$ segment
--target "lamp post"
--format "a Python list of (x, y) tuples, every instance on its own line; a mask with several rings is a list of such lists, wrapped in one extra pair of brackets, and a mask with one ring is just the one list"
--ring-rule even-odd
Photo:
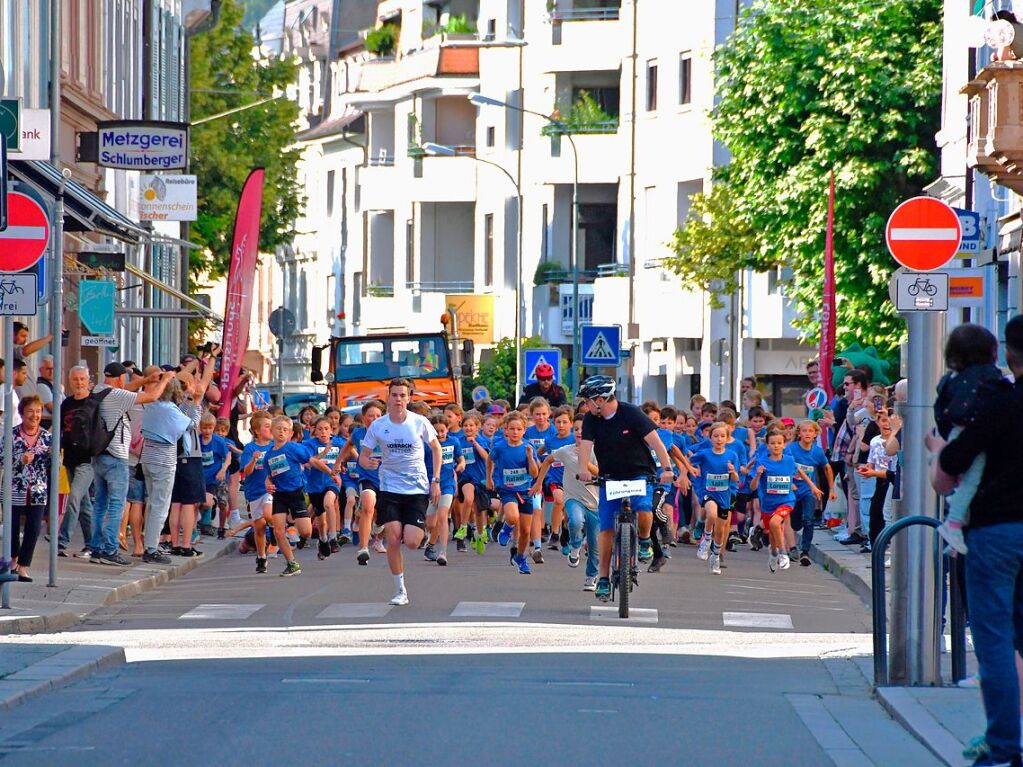
[[(503, 173), (513, 185), (516, 191), (517, 201), (517, 231), (515, 303), (515, 353), (516, 357), (515, 374), (515, 397), (516, 403), (522, 395), (522, 376), (520, 363), (522, 340), (522, 260), (523, 224), (523, 198), (520, 184), (507, 169), (497, 163), (474, 156), (470, 156), (474, 161), (494, 167)], [(428, 155), (450, 157), (458, 155), (453, 147), (427, 142), (421, 147)]]
[[(573, 183), (572, 228), (570, 240), (573, 293), (573, 315), (572, 364), (570, 380), (573, 389), (577, 389), (581, 355), (580, 346), (579, 283), (578, 238), (579, 190), (579, 165), (577, 148), (574, 139), (563, 122), (543, 113), (528, 109), (476, 93), (468, 95), (469, 101), (477, 106), (495, 106), (537, 116), (545, 120), (550, 124), (561, 129), (569, 142), (573, 153), (574, 169)], [(517, 360), (516, 367), (521, 363)]]

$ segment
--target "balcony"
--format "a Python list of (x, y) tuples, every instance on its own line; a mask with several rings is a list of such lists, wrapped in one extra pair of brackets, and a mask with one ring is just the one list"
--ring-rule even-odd
[(594, 69), (617, 68), (628, 53), (626, 42), (630, 39), (620, 19), (620, 3), (612, 0), (596, 0), (590, 3), (583, 0), (559, 0), (549, 15), (552, 30), (551, 49), (545, 56), (545, 62), (549, 71), (576, 71)]
[(967, 149), (967, 161), (969, 166), (991, 177), (994, 181), (1019, 193), (1023, 193), (1023, 61), (989, 63), (961, 92), (969, 97), (970, 139)]
[(359, 169), (358, 178), (361, 210), (382, 210), (393, 206), (395, 198), (395, 189), (400, 187), (399, 172), (394, 166), (392, 158), (387, 164), (375, 163), (371, 160), (370, 165)]
[(361, 67), (357, 91), (375, 93), (400, 85), (436, 77), (452, 77), (479, 78), (479, 40), (454, 40), (441, 36), (426, 42), (427, 47), (415, 52), (397, 57), (382, 57), (364, 62)]
[[(477, 163), (469, 156), (443, 157), (433, 157), (427, 156), (417, 160), (414, 178), (405, 182), (410, 199), (420, 202), (474, 202), (477, 194)], [(393, 198), (394, 189), (390, 191)]]

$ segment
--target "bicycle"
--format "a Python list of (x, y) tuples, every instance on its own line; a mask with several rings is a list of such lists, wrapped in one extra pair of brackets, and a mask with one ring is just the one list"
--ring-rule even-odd
[(639, 585), (637, 552), (638, 536), (636, 514), (632, 508), (630, 498), (646, 495), (646, 480), (615, 480), (602, 476), (594, 484), (603, 486), (605, 495), (608, 500), (623, 499), (615, 521), (610, 578), (611, 590), (610, 601), (616, 601), (616, 591), (619, 618), (625, 619), (629, 617), (629, 605), (632, 588)]
[(935, 296), (937, 292), (937, 286), (931, 283), (930, 279), (925, 277), (921, 277), (916, 279), (913, 283), (908, 286), (907, 293), (912, 297), (918, 296), (922, 290), (928, 296)]

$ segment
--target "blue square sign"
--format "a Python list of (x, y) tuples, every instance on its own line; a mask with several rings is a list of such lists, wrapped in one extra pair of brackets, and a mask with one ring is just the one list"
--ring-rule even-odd
[(617, 325), (605, 326), (588, 325), (580, 327), (581, 335), (582, 365), (590, 367), (618, 367), (621, 363), (620, 349), (621, 345), (621, 327)]
[(535, 371), (538, 365), (545, 363), (551, 365), (554, 370), (554, 382), (560, 384), (561, 352), (553, 347), (545, 349), (529, 349), (523, 350), (524, 360), (525, 384), (536, 383)]

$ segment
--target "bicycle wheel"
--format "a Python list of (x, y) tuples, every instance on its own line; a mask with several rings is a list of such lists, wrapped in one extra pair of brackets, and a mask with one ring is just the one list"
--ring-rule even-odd
[(632, 543), (631, 525), (622, 525), (619, 532), (618, 546), (619, 550), (618, 585), (619, 590), (618, 601), (618, 613), (620, 618), (625, 619), (629, 617), (629, 606), (631, 587), (631, 579)]

